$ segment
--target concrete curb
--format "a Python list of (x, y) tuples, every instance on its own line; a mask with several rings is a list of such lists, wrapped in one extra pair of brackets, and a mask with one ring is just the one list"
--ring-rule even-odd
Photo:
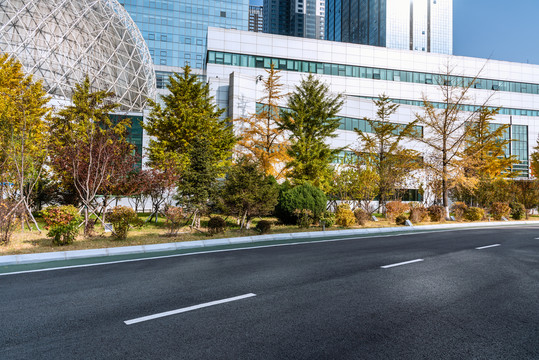
[(428, 225), (405, 227), (376, 228), (343, 230), (289, 233), (230, 238), (201, 240), (195, 241), (145, 245), (117, 247), (112, 248), (81, 250), (15, 255), (0, 256), (0, 266), (16, 265), (64, 260), (78, 259), (96, 257), (104, 257), (118, 255), (125, 255), (168, 251), (172, 251), (228, 245), (273, 241), (308, 239), (314, 239), (322, 237), (333, 237), (378, 234), (397, 232), (404, 232), (428, 230), (442, 230), (458, 228), (472, 228), (502, 226), (539, 225), (539, 221), (525, 221), (513, 222), (500, 221), (496, 222), (468, 223), (452, 224)]

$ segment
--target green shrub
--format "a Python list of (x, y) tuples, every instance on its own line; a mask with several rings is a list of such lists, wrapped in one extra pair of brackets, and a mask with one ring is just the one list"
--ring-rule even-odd
[(356, 221), (359, 225), (363, 226), (370, 220), (370, 216), (369, 215), (365, 210), (359, 208), (354, 211), (354, 215), (356, 219)]
[(208, 229), (208, 233), (213, 236), (220, 233), (224, 233), (226, 229), (226, 222), (223, 218), (219, 216), (215, 216), (210, 218), (207, 225)]
[(428, 209), (428, 213), (431, 221), (434, 222), (439, 222), (444, 220), (445, 218), (445, 209), (443, 206), (439, 205), (431, 205)]
[(418, 203), (410, 203), (410, 213), (409, 218), (412, 223), (416, 224), (425, 221), (429, 215), (427, 208), (425, 208), (422, 204)]
[(456, 202), (451, 206), (451, 210), (454, 214), (455, 220), (460, 221), (464, 218), (464, 215), (468, 207), (464, 202)]
[(49, 229), (47, 236), (52, 238), (53, 243), (56, 245), (67, 245), (73, 243), (79, 231), (79, 225), (82, 220), (82, 217), (78, 211), (78, 209), (71, 205), (66, 206), (53, 206), (45, 208), (42, 212), (43, 219), (46, 223), (46, 229)]
[(176, 236), (180, 230), (182, 221), (185, 220), (185, 214), (183, 213), (183, 209), (179, 207), (170, 206), (166, 209), (165, 214), (165, 225), (167, 229), (167, 236)]
[(476, 207), (469, 207), (466, 211), (464, 215), (464, 218), (469, 221), (479, 221), (483, 219), (485, 214), (484, 209)]
[(260, 220), (257, 224), (255, 229), (262, 234), (266, 234), (270, 232), (271, 227), (272, 223), (270, 221), (266, 220)]
[(319, 220), (324, 213), (326, 209), (327, 198), (322, 190), (307, 183), (289, 189), (281, 191), (275, 211), (276, 215), (283, 224), (297, 224), (298, 218), (297, 214), (294, 212), (297, 210), (308, 210), (313, 214), (311, 215), (315, 220)]
[(409, 210), (409, 205), (407, 204), (401, 202), (403, 201), (391, 201), (386, 204), (386, 217), (390, 222), (395, 220), (394, 219), (399, 215), (403, 214)]
[(397, 216), (395, 220), (397, 225), (405, 225), (408, 218), (405, 214), (401, 214)]
[(137, 214), (131, 207), (121, 206), (116, 206), (111, 209), (107, 214), (106, 218), (113, 226), (113, 231), (112, 236), (118, 240), (124, 240), (127, 238), (127, 234), (131, 226), (137, 224), (138, 220)]
[(312, 224), (314, 220), (312, 211), (307, 209), (297, 209), (293, 212), (296, 217), (296, 224), (301, 228), (309, 228), (311, 224)]
[(490, 213), (495, 220), (502, 220), (502, 216), (503, 217), (507, 218), (511, 212), (511, 208), (510, 207), (507, 203), (503, 202), (495, 202), (491, 205), (490, 209)]
[(351, 210), (349, 205), (347, 204), (341, 204), (336, 207), (338, 208), (337, 209), (335, 215), (335, 221), (337, 225), (344, 227), (349, 227), (355, 224), (356, 224), (356, 218), (354, 214)]
[(335, 219), (335, 214), (330, 212), (325, 212), (322, 216), (319, 221), (321, 226), (322, 221), (323, 223), (324, 221), (324, 225), (326, 228), (330, 228), (335, 225), (336, 220)]
[(513, 202), (510, 204), (511, 210), (511, 217), (515, 220), (520, 220), (525, 217), (526, 213), (526, 210), (523, 204), (517, 202)]
[(7, 245), (10, 241), (15, 228), (19, 225), (22, 214), (22, 206), (18, 206), (15, 210), (14, 207), (17, 205), (13, 202), (8, 200), (0, 200), (0, 245)]

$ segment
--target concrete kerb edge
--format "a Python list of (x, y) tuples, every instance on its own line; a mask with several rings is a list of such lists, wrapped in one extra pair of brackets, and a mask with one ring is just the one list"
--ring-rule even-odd
[(367, 235), (398, 232), (403, 232), (431, 230), (442, 230), (456, 228), (472, 228), (497, 226), (539, 225), (539, 221), (524, 221), (516, 223), (501, 221), (492, 222), (436, 225), (425, 225), (406, 227), (373, 228), (295, 233), (287, 233), (231, 238), (214, 239), (158, 244), (117, 247), (111, 248), (65, 251), (43, 253), (0, 256), (0, 266), (16, 265), (63, 260), (80, 259), (85, 258), (135, 254), (192, 249), (228, 245), (273, 241), (305, 239), (313, 239), (325, 237), (339, 236), (348, 237), (356, 235)]

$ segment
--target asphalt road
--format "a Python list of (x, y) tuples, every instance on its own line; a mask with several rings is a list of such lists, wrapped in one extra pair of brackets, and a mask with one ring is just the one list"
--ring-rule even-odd
[[(438, 232), (253, 249), (23, 274), (0, 276), (0, 359), (490, 359), (539, 359), (539, 239), (539, 227), (505, 228)], [(127, 325), (126, 321), (178, 309), (184, 312)], [(188, 307), (248, 294), (257, 294), (237, 300), (194, 309)], [(397, 266), (382, 267), (413, 260), (418, 261)]]

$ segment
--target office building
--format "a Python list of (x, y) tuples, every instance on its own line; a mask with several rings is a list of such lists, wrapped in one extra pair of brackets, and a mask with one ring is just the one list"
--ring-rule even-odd
[[(262, 82), (256, 80), (267, 75), (266, 71), (272, 63), (279, 69), (284, 93), (292, 92), (303, 76), (313, 73), (329, 85), (331, 93), (342, 93), (346, 95), (345, 104), (340, 113), (341, 123), (336, 138), (329, 140), (334, 148), (357, 146), (358, 137), (354, 128), (369, 131), (365, 117), (374, 118), (376, 110), (372, 100), (384, 93), (401, 106), (391, 120), (398, 123), (407, 123), (414, 120), (416, 114), (422, 113), (424, 94), (436, 107), (443, 108), (444, 97), (438, 84), (443, 74), (443, 68), (449, 64), (453, 68), (451, 83), (470, 82), (478, 74), (478, 79), (468, 93), (468, 102), (464, 107), (464, 111), (473, 111), (486, 102), (491, 107), (500, 109), (493, 122), (499, 124), (511, 124), (510, 129), (506, 135), (512, 140), (509, 153), (516, 156), (520, 163), (514, 168), (522, 176), (529, 176), (528, 159), (539, 133), (539, 65), (534, 65), (387, 48), (256, 33), (250, 33), (211, 28), (209, 32), (207, 77), (219, 106), (227, 109), (227, 115), (233, 119), (255, 113), (257, 104), (264, 95)], [(426, 148), (417, 141), (411, 141), (408, 145), (425, 154)], [(343, 152), (337, 162), (345, 161), (351, 153)], [(279, 105), (286, 106), (286, 99)]]
[(258, 32), (262, 32), (263, 30), (263, 6), (251, 6), (253, 5), (249, 6), (249, 31)]
[(453, 13), (452, 0), (328, 0), (326, 12), (326, 39), (330, 40), (387, 47), (397, 49), (404, 49), (445, 54), (452, 54), (452, 31)]
[(166, 86), (169, 75), (173, 72), (181, 72), (181, 68), (187, 65), (191, 66), (195, 73), (202, 75), (205, 62), (207, 34), (208, 26), (242, 30), (248, 30), (249, 18), (249, 0), (164, 0), (158, 1), (136, 0), (119, 0), (136, 23), (148, 45), (155, 66), (158, 89), (162, 89)]
[(264, 32), (267, 33), (292, 36), (319, 39), (323, 39), (325, 35), (325, 27), (324, 23), (325, 11), (325, 0), (264, 0)]

